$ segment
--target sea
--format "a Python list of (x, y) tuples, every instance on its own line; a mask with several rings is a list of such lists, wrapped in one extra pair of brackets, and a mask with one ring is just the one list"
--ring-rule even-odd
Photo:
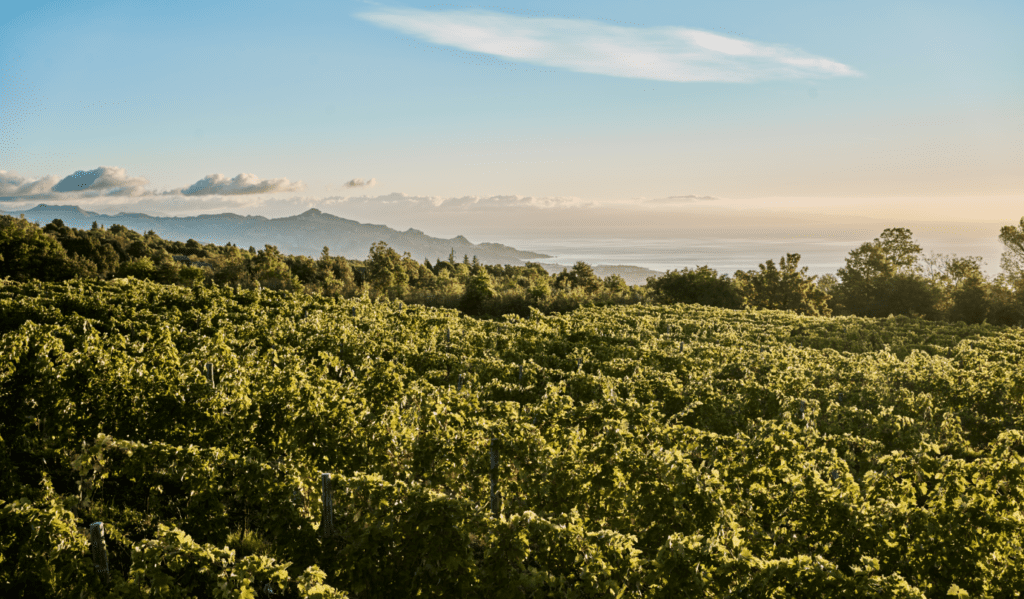
[[(731, 275), (737, 271), (755, 270), (769, 259), (777, 263), (788, 253), (800, 254), (800, 267), (807, 267), (810, 275), (833, 274), (844, 265), (851, 250), (872, 239), (834, 239), (815, 237), (772, 239), (757, 239), (730, 237), (689, 238), (660, 239), (610, 238), (535, 238), (501, 239), (501, 243), (520, 249), (546, 254), (551, 258), (534, 260), (542, 264), (573, 265), (579, 260), (591, 265), (626, 265), (644, 268), (659, 273), (678, 269), (708, 266), (719, 272)], [(983, 260), (983, 270), (990, 275), (998, 274), (1000, 257), (1003, 248), (996, 238), (961, 238), (955, 239), (914, 237), (926, 257), (931, 253), (964, 256), (980, 256)]]

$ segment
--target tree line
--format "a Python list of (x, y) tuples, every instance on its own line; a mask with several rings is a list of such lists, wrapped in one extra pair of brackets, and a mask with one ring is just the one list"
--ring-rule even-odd
[(631, 287), (618, 274), (600, 278), (584, 261), (551, 275), (539, 262), (520, 266), (482, 265), (476, 257), (458, 260), (453, 252), (445, 259), (418, 261), (380, 242), (373, 244), (365, 261), (331, 255), (326, 246), (318, 258), (283, 254), (273, 245), (245, 250), (230, 243), (222, 245), (164, 240), (152, 231), (141, 234), (116, 223), (108, 229), (95, 223), (89, 231), (70, 228), (58, 219), (42, 227), (21, 218), (0, 215), (0, 276), (18, 280), (106, 279), (128, 277), (189, 286), (212, 285), (298, 291), (343, 298), (364, 295), (459, 309), (474, 316), (527, 315), (534, 309), (547, 313), (569, 311), (579, 307), (644, 303), (692, 303), (729, 308), (780, 309), (808, 315), (909, 316), (937, 320), (1016, 325), (1024, 324), (1024, 217), (1018, 226), (1003, 226), (999, 238), (1005, 247), (998, 276), (988, 277), (982, 270), (982, 257), (938, 254), (925, 255), (908, 228), (887, 228), (877, 238), (850, 251), (843, 266), (834, 275), (812, 276), (799, 264), (800, 255), (794, 252), (730, 276), (707, 266), (674, 270)]
[(939, 254), (925, 255), (907, 228), (886, 228), (879, 237), (850, 251), (843, 266), (833, 275), (809, 276), (807, 267), (799, 268), (800, 254), (787, 254), (777, 263), (770, 259), (753, 271), (739, 271), (731, 278), (705, 266), (667, 273), (661, 277), (648, 279), (648, 286), (659, 301), (696, 303), (731, 308), (743, 307), (781, 309), (809, 315), (850, 315), (872, 317), (902, 315), (937, 320), (1014, 325), (1024, 324), (1024, 221), (1023, 217), (1019, 226), (1003, 226), (999, 238), (1005, 248), (1001, 261), (1002, 273), (988, 278), (982, 270), (982, 257)]

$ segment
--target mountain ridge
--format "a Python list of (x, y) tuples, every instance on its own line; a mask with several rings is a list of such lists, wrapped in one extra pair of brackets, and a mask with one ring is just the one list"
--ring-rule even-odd
[(501, 264), (522, 265), (531, 260), (549, 258), (546, 254), (521, 250), (498, 243), (488, 242), (474, 244), (462, 235), (449, 239), (428, 236), (422, 231), (411, 228), (403, 232), (384, 225), (362, 223), (312, 208), (294, 216), (271, 218), (255, 215), (244, 216), (233, 213), (225, 213), (191, 216), (155, 216), (139, 213), (101, 214), (70, 205), (57, 206), (40, 204), (34, 208), (23, 211), (2, 212), (12, 216), (24, 215), (27, 220), (44, 225), (58, 218), (67, 226), (82, 229), (90, 228), (93, 222), (107, 227), (118, 224), (141, 233), (151, 230), (165, 239), (184, 241), (192, 239), (201, 243), (232, 244), (237, 246), (261, 248), (273, 244), (283, 253), (317, 257), (326, 245), (332, 255), (339, 255), (354, 259), (364, 259), (368, 254), (372, 244), (380, 240), (400, 253), (407, 252), (416, 259), (447, 259), (452, 251), (457, 256), (476, 256), (483, 264)]

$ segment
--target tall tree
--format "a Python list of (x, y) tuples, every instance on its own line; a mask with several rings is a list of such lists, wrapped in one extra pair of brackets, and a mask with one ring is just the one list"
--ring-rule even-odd
[(745, 306), (751, 307), (788, 310), (807, 315), (828, 315), (832, 312), (828, 306), (829, 296), (816, 285), (816, 276), (808, 276), (808, 267), (798, 268), (800, 255), (795, 253), (790, 253), (780, 259), (778, 268), (771, 259), (759, 265), (759, 271), (738, 271), (734, 276)]
[(616, 274), (612, 274), (604, 278), (603, 284), (606, 289), (617, 294), (623, 294), (629, 292), (629, 286), (621, 276)]
[(381, 240), (372, 244), (366, 266), (366, 272), (367, 280), (373, 288), (374, 293), (387, 295), (392, 298), (402, 297), (408, 290), (409, 275), (406, 270), (405, 261), (401, 255)]
[(914, 241), (912, 232), (906, 228), (886, 228), (875, 241), (887, 262), (892, 265), (897, 274), (908, 274), (914, 271), (919, 257), (922, 251), (921, 247)]
[(248, 267), (251, 279), (259, 282), (262, 287), (279, 290), (298, 290), (303, 288), (297, 276), (292, 272), (285, 259), (276, 246), (268, 244), (253, 257), (249, 261)]
[(492, 286), (492, 281), (488, 271), (484, 268), (479, 266), (474, 269), (465, 287), (465, 292), (462, 299), (461, 307), (468, 312), (474, 312), (478, 310), (485, 301), (495, 297), (496, 293)]
[(1001, 268), (1015, 282), (1024, 281), (1024, 217), (1022, 217), (1018, 226), (1005, 226), (1000, 229), (999, 239), (1005, 248), (1001, 258)]
[(968, 323), (981, 323), (988, 317), (991, 310), (989, 287), (983, 277), (975, 275), (967, 278), (958, 284), (952, 294), (949, 316), (951, 320), (956, 320)]
[(911, 232), (906, 228), (885, 229), (878, 239), (863, 244), (849, 253), (845, 266), (838, 270), (837, 275), (841, 282), (836, 288), (836, 303), (841, 311), (862, 316), (882, 317), (892, 314), (935, 316), (940, 297), (937, 287), (924, 277), (919, 262), (921, 247), (913, 241)]
[(564, 269), (554, 277), (554, 283), (557, 288), (563, 290), (574, 289), (580, 289), (589, 292), (593, 292), (601, 288), (602, 284), (601, 280), (594, 272), (591, 266), (581, 261), (577, 261), (571, 269)]

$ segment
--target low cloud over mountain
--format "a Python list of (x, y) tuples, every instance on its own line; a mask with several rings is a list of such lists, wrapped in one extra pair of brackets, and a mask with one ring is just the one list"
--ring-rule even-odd
[(138, 198), (164, 196), (192, 197), (197, 196), (224, 196), (251, 195), (301, 191), (306, 187), (302, 181), (292, 182), (285, 178), (262, 179), (252, 173), (243, 173), (231, 178), (218, 174), (211, 174), (187, 187), (163, 191), (145, 189), (150, 181), (141, 177), (129, 177), (125, 168), (102, 166), (91, 170), (79, 170), (61, 179), (51, 176), (31, 180), (8, 171), (0, 171), (0, 201), (39, 200), (69, 200), (79, 202), (83, 199), (106, 197), (127, 197)]
[(135, 196), (144, 194), (143, 188), (150, 183), (147, 179), (128, 177), (126, 170), (122, 168), (101, 166), (95, 169), (87, 171), (80, 170), (62, 179), (50, 189), (54, 192), (105, 192), (104, 195), (125, 196)]
[[(247, 195), (282, 192), (299, 191), (305, 188), (304, 183), (300, 181), (292, 183), (287, 178), (267, 179), (261, 179), (253, 174), (244, 173), (230, 179), (220, 174), (213, 174), (207, 176), (188, 187), (178, 191), (181, 195), (188, 196), (211, 195)], [(176, 192), (166, 192), (172, 194)]]
[(0, 170), (0, 199), (10, 200), (23, 198), (28, 199), (44, 199), (57, 196), (50, 190), (58, 181), (56, 177), (46, 177), (34, 180), (30, 180), (11, 172)]

